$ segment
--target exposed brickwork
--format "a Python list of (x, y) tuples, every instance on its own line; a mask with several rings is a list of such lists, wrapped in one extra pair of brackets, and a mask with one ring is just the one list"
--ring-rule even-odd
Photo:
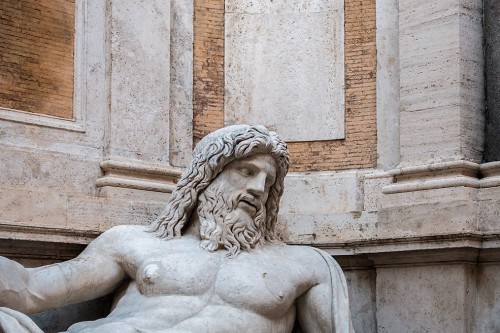
[[(376, 165), (376, 29), (375, 14), (375, 0), (345, 0), (345, 139), (340, 140), (288, 143), (292, 161), (291, 171), (305, 171), (336, 170), (372, 167)], [(195, 72), (194, 131), (195, 139), (199, 139), (208, 133), (223, 126), (223, 83), (223, 44), (224, 30), (223, 1), (196, 0), (195, 5)]]
[(1, 0), (0, 8), (0, 107), (56, 116), (66, 118), (72, 118), (73, 110), (74, 23), (74, 0), (52, 0), (48, 1), (32, 0)]
[(335, 170), (372, 167), (376, 165), (376, 84), (375, 80), (376, 66), (376, 39), (375, 0), (345, 0), (345, 126), (345, 139), (341, 140), (290, 143), (289, 148), (292, 160), (291, 171)]
[(197, 142), (207, 134), (219, 128), (223, 127), (224, 123), (224, 0), (194, 0), (194, 75), (193, 120), (193, 131), (194, 141)]

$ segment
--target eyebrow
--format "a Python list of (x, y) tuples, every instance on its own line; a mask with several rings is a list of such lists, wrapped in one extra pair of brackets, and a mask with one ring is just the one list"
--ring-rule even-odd
[[(269, 175), (271, 180), (275, 181), (277, 172), (276, 167), (268, 166), (266, 162), (265, 164), (264, 171)], [(260, 169), (260, 168), (255, 162), (251, 161), (243, 161), (241, 160), (236, 162), (239, 162), (237, 163), (243, 166), (250, 166), (254, 168)]]

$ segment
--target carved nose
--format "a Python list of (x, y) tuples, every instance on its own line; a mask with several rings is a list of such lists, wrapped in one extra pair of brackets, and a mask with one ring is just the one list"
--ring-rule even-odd
[(265, 191), (266, 174), (257, 174), (252, 180), (251, 179), (247, 185), (247, 192), (251, 194), (258, 198), (261, 198)]

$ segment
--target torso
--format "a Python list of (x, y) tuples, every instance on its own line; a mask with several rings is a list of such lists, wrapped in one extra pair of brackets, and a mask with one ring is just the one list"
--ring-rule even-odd
[(209, 252), (199, 246), (199, 239), (186, 236), (171, 240), (163, 240), (150, 233), (137, 228), (133, 243), (124, 239), (121, 245), (124, 250), (117, 253), (117, 258), (131, 280), (123, 293), (119, 295), (112, 311), (108, 317), (87, 325), (75, 324), (69, 332), (99, 332), (120, 331), (120, 333), (135, 332), (277, 332), (291, 332), (295, 318), (295, 300), (303, 293), (316, 284), (316, 271), (308, 267), (306, 260), (302, 260), (301, 253), (306, 249), (278, 244), (269, 246), (250, 252), (242, 252), (235, 258), (228, 258), (225, 251)]

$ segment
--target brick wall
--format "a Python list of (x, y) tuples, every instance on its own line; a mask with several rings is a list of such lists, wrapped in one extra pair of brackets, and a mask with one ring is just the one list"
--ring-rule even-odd
[[(375, 0), (345, 0), (345, 139), (339, 140), (289, 143), (291, 158), (291, 171), (305, 171), (336, 170), (375, 167), (376, 161), (376, 43)], [(194, 138), (196, 142), (210, 132), (223, 126), (224, 108), (224, 0), (196, 0), (195, 4), (194, 69)]]
[(289, 148), (292, 160), (291, 171), (300, 171), (335, 170), (374, 167), (376, 162), (376, 43), (375, 0), (346, 0), (344, 17), (345, 25), (345, 139), (341, 140), (290, 143)]
[(224, 126), (224, 0), (194, 0), (194, 72), (193, 113), (193, 134), (195, 143), (209, 133)]
[(29, 0), (1, 0), (0, 8), (0, 107), (67, 118), (72, 118), (73, 108), (74, 11), (74, 1), (68, 0), (53, 0), (49, 1)]

